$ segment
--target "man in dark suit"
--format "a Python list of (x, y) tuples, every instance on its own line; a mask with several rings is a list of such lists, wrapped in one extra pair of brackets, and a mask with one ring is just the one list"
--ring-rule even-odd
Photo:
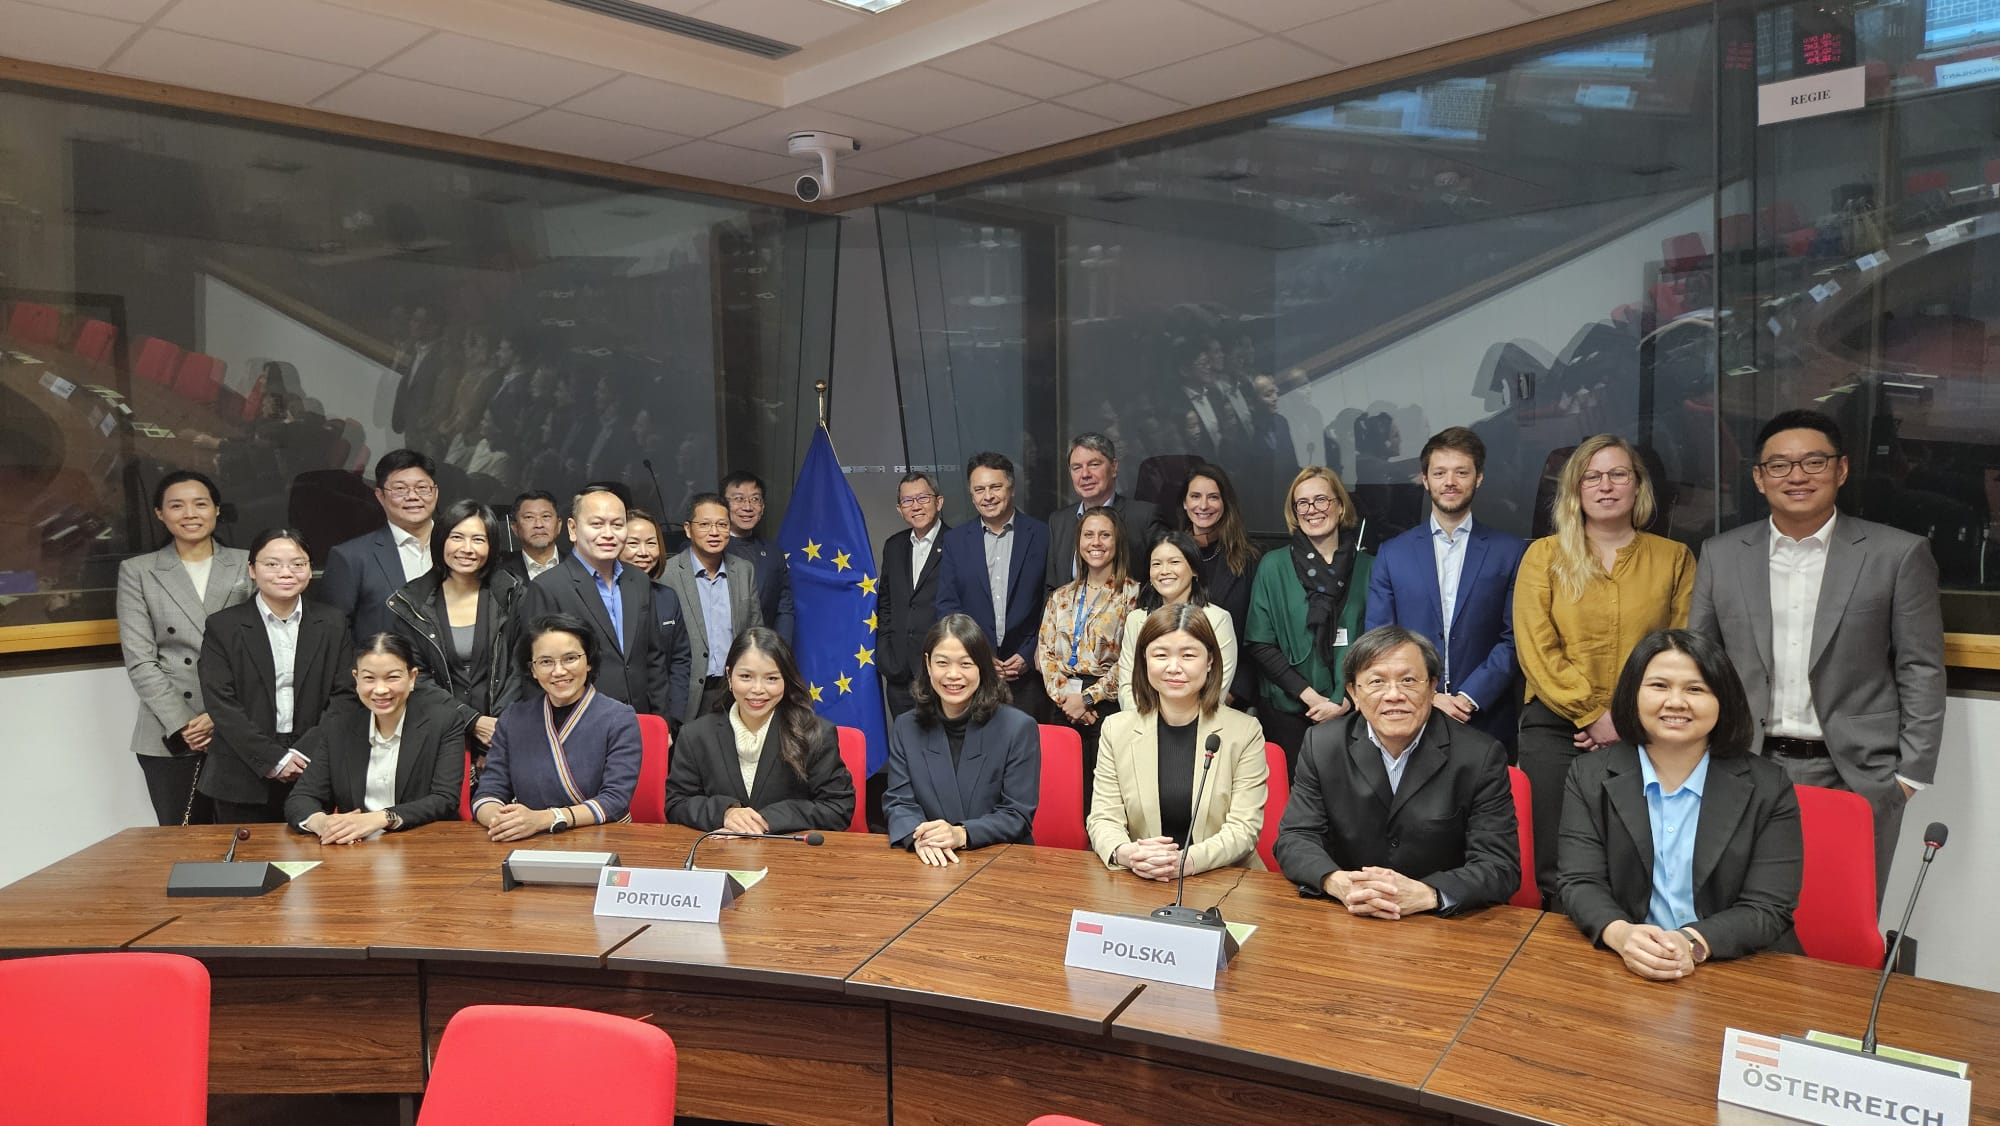
[(758, 530), (766, 511), (764, 482), (755, 473), (739, 470), (724, 478), (719, 489), (728, 506), (731, 529), (730, 553), (750, 560), (755, 566), (758, 582), (758, 605), (763, 624), (774, 630), (789, 646), (794, 638), (794, 608), (789, 572), (784, 554), (759, 536)]
[(322, 579), (312, 585), (310, 597), (338, 611), (349, 624), (357, 645), (376, 633), (393, 630), (393, 617), (387, 607), (387, 598), (410, 581), (431, 571), (432, 559), (429, 545), (438, 498), (434, 463), (429, 456), (411, 449), (397, 449), (384, 454), (375, 465), (375, 496), (387, 519), (385, 526), (332, 547)]
[(1000, 677), (1010, 683), (1014, 705), (1040, 719), (1048, 703), (1034, 659), (1045, 596), (1049, 532), (1046, 524), (1017, 511), (1014, 502), (1015, 476), (1011, 459), (991, 451), (975, 455), (967, 465), (968, 486), (979, 518), (944, 533), (938, 543), (943, 556), (938, 577), (937, 616), (964, 612), (980, 626), (995, 647)]
[(1135, 574), (1144, 574), (1148, 539), (1157, 516), (1154, 504), (1119, 495), (1116, 490), (1118, 463), (1114, 444), (1102, 433), (1088, 432), (1078, 435), (1071, 443), (1068, 468), (1072, 485), (1079, 498), (1078, 504), (1057, 509), (1048, 519), (1049, 541), (1045, 586), (1051, 591), (1075, 579), (1075, 557), (1079, 524), (1082, 514), (1090, 508), (1109, 507), (1118, 512)]
[(557, 567), (533, 582), (521, 603), (520, 620), (524, 626), (541, 615), (558, 612), (571, 614), (592, 625), (600, 640), (594, 687), (640, 711), (663, 716), (670, 715), (670, 655), (659, 646), (658, 618), (649, 577), (639, 569), (624, 566), (619, 558), (624, 546), (626, 507), (614, 492), (594, 485), (574, 499), (567, 527), (574, 551)]
[(391, 429), (415, 445), (424, 439), (439, 405), (434, 401), (445, 367), (440, 326), (428, 307), (416, 306), (409, 316), (409, 338), (398, 350), (391, 367), (401, 377), (392, 406)]
[(558, 538), (562, 525), (555, 496), (546, 490), (534, 489), (519, 494), (515, 499), (510, 519), (513, 535), (520, 550), (509, 555), (503, 565), (525, 583), (531, 582), (559, 565), (562, 560)]
[(1515, 655), (1512, 619), (1514, 579), (1527, 544), (1522, 539), (1474, 521), (1470, 509), (1483, 478), (1485, 444), (1469, 429), (1452, 426), (1429, 439), (1420, 458), (1432, 514), (1426, 522), (1391, 539), (1380, 548), (1370, 577), (1364, 629), (1393, 623), (1425, 636), (1444, 656), (1444, 671), (1434, 706), (1454, 719), (1471, 725), (1511, 748), (1516, 739), (1521, 691)]
[(877, 662), (892, 718), (914, 708), (911, 685), (922, 657), (922, 644), (937, 617), (937, 576), (941, 565), (940, 536), (948, 527), (941, 519), (942, 498), (930, 474), (913, 470), (905, 474), (898, 486), (898, 512), (910, 527), (890, 536), (883, 544), (878, 595)]
[(1770, 518), (1714, 536), (1702, 546), (1688, 628), (1722, 644), (1741, 679), (1758, 733), (1752, 750), (1777, 760), (1795, 783), (1850, 790), (1870, 800), (1874, 812), (1878, 897), (1885, 890), (1906, 803), (1934, 781), (1945, 710), (1946, 687), (1937, 566), (1925, 538), (1836, 512), (1837, 494), (1850, 472), (1837, 422), (1818, 411), (1795, 410), (1779, 414), (1763, 427), (1751, 480), (1770, 505)]
[(1274, 851), (1284, 875), (1309, 891), (1336, 900), (1356, 915), (1393, 919), (1428, 911), (1451, 915), (1506, 901), (1520, 884), (1519, 842), (1504, 749), (1495, 740), (1437, 712), (1432, 703), (1441, 669), (1439, 654), (1422, 635), (1396, 625), (1367, 631), (1346, 653), (1346, 687), (1356, 709), (1308, 731)]

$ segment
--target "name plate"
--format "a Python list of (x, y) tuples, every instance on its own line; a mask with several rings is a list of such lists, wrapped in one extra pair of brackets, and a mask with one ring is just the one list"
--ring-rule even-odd
[(719, 870), (606, 867), (598, 884), (594, 910), (595, 915), (659, 920), (719, 923), (720, 912), (746, 889), (728, 872)]
[(1799, 78), (1765, 84), (1758, 87), (1759, 105), (1758, 124), (1763, 125), (1864, 108), (1866, 101), (1865, 66), (1815, 74)]
[(1954, 1075), (1884, 1057), (1792, 1038), (1764, 1036), (1729, 1027), (1725, 1033), (1717, 1100), (1825, 1126), (1877, 1126), (1885, 1122), (1922, 1126), (1967, 1126), (1970, 1120), (1970, 1081)]
[(1146, 917), (1073, 910), (1064, 964), (1166, 983), (1214, 989), (1216, 973), (1227, 963), (1226, 930), (1164, 922)]

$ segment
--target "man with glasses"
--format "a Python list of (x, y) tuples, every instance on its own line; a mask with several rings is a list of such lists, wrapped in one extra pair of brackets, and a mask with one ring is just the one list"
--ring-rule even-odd
[(312, 586), (314, 598), (344, 614), (357, 645), (378, 632), (393, 631), (393, 617), (387, 607), (387, 599), (405, 584), (431, 571), (430, 540), (438, 497), (433, 459), (412, 449), (397, 449), (384, 454), (375, 465), (375, 496), (387, 519), (385, 526), (335, 546), (329, 554), (323, 578)]
[(729, 553), (747, 559), (754, 565), (757, 577), (758, 607), (762, 622), (777, 633), (789, 646), (794, 638), (794, 618), (793, 595), (785, 555), (759, 535), (758, 531), (765, 512), (765, 484), (755, 473), (739, 470), (723, 479), (720, 491), (728, 507), (730, 530)]
[(1517, 890), (1520, 880), (1519, 840), (1504, 749), (1497, 741), (1434, 708), (1442, 662), (1436, 648), (1422, 635), (1392, 624), (1365, 633), (1346, 651), (1346, 691), (1356, 708), (1308, 730), (1274, 850), (1282, 872), (1306, 893), (1332, 899), (1354, 915), (1392, 920), (1424, 912), (1452, 915), (1503, 902)]
[(1836, 512), (1836, 501), (1850, 471), (1837, 422), (1818, 411), (1792, 410), (1776, 415), (1760, 432), (1751, 482), (1769, 504), (1770, 517), (1708, 539), (1700, 555), (1688, 627), (1723, 644), (1742, 681), (1759, 728), (1757, 750), (1782, 764), (1794, 782), (1850, 790), (1868, 798), (1874, 810), (1878, 897), (1885, 888), (1906, 801), (1933, 782), (1946, 699), (1938, 572), (1927, 539)]
[(726, 656), (737, 635), (759, 623), (757, 566), (750, 558), (729, 552), (732, 524), (728, 503), (716, 493), (699, 493), (690, 499), (684, 529), (689, 548), (669, 558), (662, 571), (660, 584), (674, 593), (683, 609), (690, 654), (687, 687), (680, 715), (687, 721), (728, 708), (731, 698), (725, 675)]
[(892, 718), (914, 708), (910, 690), (924, 640), (938, 616), (936, 607), (937, 577), (942, 557), (937, 548), (941, 533), (948, 527), (941, 519), (942, 499), (932, 474), (914, 470), (904, 474), (898, 486), (897, 508), (909, 527), (888, 537), (882, 546), (880, 583), (878, 588), (877, 661)]

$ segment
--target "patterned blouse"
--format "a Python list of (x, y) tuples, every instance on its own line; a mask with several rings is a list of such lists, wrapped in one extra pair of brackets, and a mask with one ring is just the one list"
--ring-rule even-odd
[(1039, 635), (1036, 661), (1051, 699), (1062, 699), (1067, 681), (1073, 678), (1100, 677), (1082, 693), (1087, 705), (1117, 699), (1119, 654), (1126, 616), (1135, 607), (1141, 584), (1129, 579), (1119, 588), (1089, 587), (1081, 579), (1062, 586), (1047, 598)]

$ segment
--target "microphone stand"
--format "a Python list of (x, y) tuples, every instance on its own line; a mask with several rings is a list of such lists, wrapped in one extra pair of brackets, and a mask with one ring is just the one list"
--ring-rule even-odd
[(1942, 823), (1934, 823), (1927, 827), (1925, 835), (1925, 852), (1900, 924), (1895, 933), (1895, 940), (1889, 950), (1879, 977), (1862, 1043), (1862, 1051), (1871, 1054), (1877, 1053), (1877, 1023), (1886, 986), (1893, 970), (1926, 874), (1937, 852), (1943, 844), (1948, 831)]
[[(1150, 916), (1156, 920), (1183, 925), (1217, 928), (1223, 928), (1225, 923), (1219, 909), (1219, 904), (1205, 910), (1183, 906), (1188, 849), (1184, 847), (1180, 850), (1175, 903), (1154, 910)], [(1192, 844), (1193, 828), (1215, 757), (1220, 748), (1220, 734), (1211, 734), (1206, 742), (1201, 783), (1197, 788), (1189, 819), (1189, 845)]]

